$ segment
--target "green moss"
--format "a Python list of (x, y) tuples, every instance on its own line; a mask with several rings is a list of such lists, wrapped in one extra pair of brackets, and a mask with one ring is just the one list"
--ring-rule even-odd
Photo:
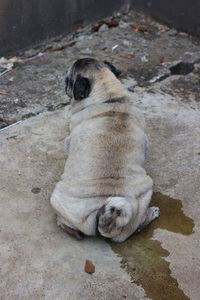
[(151, 206), (159, 206), (161, 214), (159, 218), (149, 225), (145, 230), (138, 234), (133, 235), (129, 240), (121, 244), (111, 243), (111, 246), (114, 251), (122, 257), (122, 267), (124, 267), (130, 275), (133, 281), (137, 284), (143, 287), (148, 297), (154, 300), (184, 300), (189, 299), (178, 286), (177, 280), (172, 277), (168, 262), (163, 258), (168, 256), (169, 252), (161, 247), (160, 241), (152, 240), (151, 239), (154, 229), (159, 228), (186, 235), (192, 234), (194, 225), (193, 220), (183, 214), (181, 201), (176, 199), (171, 198), (160, 193), (154, 193), (151, 203)]

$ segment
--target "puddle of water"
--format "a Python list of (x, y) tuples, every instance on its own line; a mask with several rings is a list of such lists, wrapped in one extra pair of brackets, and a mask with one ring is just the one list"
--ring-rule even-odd
[(151, 240), (154, 229), (159, 228), (186, 235), (192, 234), (194, 225), (193, 220), (183, 214), (181, 200), (174, 199), (157, 192), (153, 194), (151, 206), (159, 206), (161, 214), (159, 218), (149, 225), (145, 230), (138, 234), (134, 235), (128, 240), (121, 244), (111, 243), (111, 246), (114, 251), (122, 257), (122, 267), (125, 268), (130, 275), (133, 282), (143, 287), (148, 297), (154, 300), (176, 300), (190, 300), (181, 289), (179, 289), (177, 280), (172, 277), (168, 262), (163, 258), (168, 256), (169, 254), (168, 250), (163, 249), (160, 242), (155, 240)]

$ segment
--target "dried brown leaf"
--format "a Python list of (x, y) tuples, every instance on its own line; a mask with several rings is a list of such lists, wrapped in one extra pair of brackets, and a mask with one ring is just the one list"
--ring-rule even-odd
[(61, 51), (65, 49), (69, 48), (75, 45), (76, 43), (77, 42), (73, 41), (72, 42), (64, 44), (58, 47), (56, 47), (52, 49), (49, 50), (51, 51)]
[(113, 19), (107, 19), (101, 20), (96, 23), (92, 26), (91, 31), (92, 33), (97, 32), (98, 32), (99, 28), (104, 24), (106, 24), (109, 28), (116, 27), (119, 25), (119, 21), (115, 19), (111, 18)]
[(147, 32), (151, 31), (146, 27), (148, 26), (142, 25), (144, 24), (134, 23), (130, 23), (129, 26), (137, 32), (149, 33)]
[(130, 53), (126, 53), (119, 55), (123, 58), (130, 59), (132, 59), (136, 56), (134, 54)]
[(91, 262), (93, 261), (87, 260), (85, 262), (84, 271), (87, 273), (91, 274), (95, 272), (95, 267), (93, 263)]

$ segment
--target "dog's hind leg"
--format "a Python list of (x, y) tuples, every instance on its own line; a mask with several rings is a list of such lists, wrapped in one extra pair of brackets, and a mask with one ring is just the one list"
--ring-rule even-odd
[(74, 236), (76, 239), (81, 240), (84, 238), (84, 234), (80, 231), (76, 229), (72, 228), (64, 223), (66, 223), (66, 221), (64, 221), (62, 217), (58, 216), (57, 217), (57, 225), (60, 227), (66, 232), (70, 235)]
[[(136, 199), (139, 204), (138, 210), (135, 216), (133, 215), (130, 222), (124, 227), (119, 235), (113, 237), (112, 240), (116, 242), (122, 242), (124, 241), (131, 236), (134, 232), (138, 232), (145, 228), (148, 224), (159, 216), (159, 208), (153, 208), (155, 207), (148, 208), (149, 203), (151, 199), (152, 193), (152, 189), (150, 189), (141, 195), (140, 194), (140, 199)], [(134, 203), (134, 197), (131, 202)]]
[(136, 233), (139, 233), (140, 232), (148, 226), (151, 222), (159, 217), (160, 213), (160, 211), (158, 207), (149, 207), (147, 210), (145, 217), (145, 219), (139, 226), (136, 231)]

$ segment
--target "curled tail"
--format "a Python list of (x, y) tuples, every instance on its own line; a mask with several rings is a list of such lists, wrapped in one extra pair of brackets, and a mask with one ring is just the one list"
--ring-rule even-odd
[(130, 222), (132, 218), (135, 214), (135, 208), (133, 204), (132, 206), (132, 201), (127, 200), (125, 197), (109, 197), (106, 201), (105, 206), (101, 207), (97, 215), (97, 227), (98, 231), (102, 236), (112, 238), (119, 234), (124, 226), (125, 226)]

